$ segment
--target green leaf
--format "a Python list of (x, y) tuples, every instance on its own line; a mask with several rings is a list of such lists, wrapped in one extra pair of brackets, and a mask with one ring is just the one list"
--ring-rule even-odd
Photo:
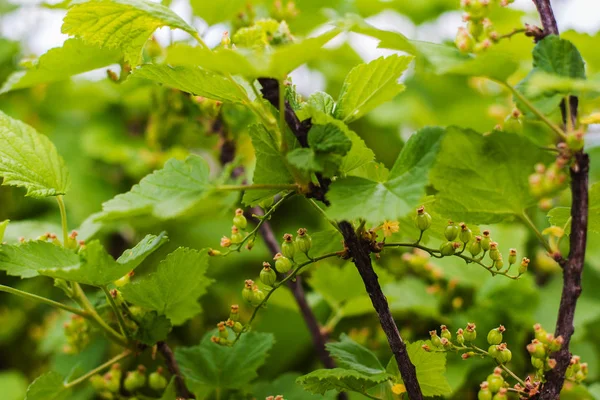
[(70, 182), (69, 175), (62, 159), (51, 141), (45, 136), (40, 134), (32, 127), (22, 122), (9, 117), (0, 111), (0, 176), (4, 178), (3, 184), (8, 185), (22, 187), (27, 190), (26, 196), (40, 198), (65, 194), (68, 189)]
[(318, 36), (293, 43), (274, 47), (248, 49), (244, 48), (230, 49), (220, 48), (213, 51), (205, 48), (176, 45), (168, 50), (167, 62), (172, 65), (200, 67), (216, 73), (238, 75), (252, 79), (260, 77), (271, 77), (282, 80), (291, 72), (300, 66), (322, 55), (324, 45), (340, 33), (340, 29), (333, 29)]
[(568, 78), (542, 72), (536, 72), (529, 77), (525, 90), (525, 93), (528, 98), (534, 98), (543, 94), (550, 95), (558, 93), (562, 95), (561, 98), (569, 94), (578, 95), (590, 93), (594, 96), (598, 96), (600, 92), (600, 76), (596, 75), (588, 80), (577, 78)]
[(234, 346), (222, 346), (211, 342), (210, 338), (213, 332), (209, 332), (204, 337), (199, 345), (185, 348), (181, 347), (177, 349), (175, 355), (186, 381), (191, 383), (195, 387), (206, 389), (241, 389), (256, 377), (258, 368), (264, 364), (269, 351), (274, 343), (274, 335), (267, 333), (251, 332), (243, 334)]
[[(589, 201), (588, 214), (588, 232), (600, 233), (600, 183), (595, 183), (589, 187), (589, 196), (588, 203)], [(549, 211), (547, 216), (551, 224), (565, 229), (565, 234), (570, 234), (571, 230), (571, 225), (570, 221), (571, 215), (571, 211), (570, 207), (556, 207)]]
[(138, 325), (138, 329), (135, 333), (135, 339), (149, 346), (154, 346), (157, 342), (165, 340), (172, 329), (172, 325), (168, 318), (163, 315), (159, 315), (155, 310), (150, 312), (146, 312), (141, 319), (136, 321)]
[(249, 101), (246, 92), (237, 84), (232, 80), (220, 74), (197, 67), (178, 66), (174, 67), (168, 65), (146, 64), (135, 70), (131, 76), (131, 79), (139, 78), (157, 82), (176, 89), (196, 95), (223, 102), (240, 103), (246, 103)]
[(27, 278), (38, 276), (40, 270), (56, 268), (67, 268), (72, 269), (77, 268), (80, 264), (80, 258), (74, 251), (60, 247), (48, 242), (36, 241), (27, 241), (19, 245), (0, 245), (0, 269), (5, 271), (9, 275)]
[(119, 52), (115, 50), (101, 48), (89, 45), (78, 39), (69, 39), (64, 42), (63, 46), (51, 49), (37, 60), (32, 67), (24, 71), (19, 71), (14, 73), (9, 77), (0, 90), (0, 94), (10, 91), (34, 86), (39, 84), (59, 81), (84, 72), (89, 71), (110, 65), (118, 62), (121, 57)]
[[(326, 264), (317, 266), (312, 272), (308, 280), (310, 286), (322, 296), (333, 309), (338, 309), (352, 300), (359, 297), (366, 297), (365, 286), (352, 263), (347, 263), (341, 267)], [(314, 236), (312, 241), (315, 242)]]
[(367, 64), (362, 64), (354, 67), (346, 77), (340, 94), (335, 112), (335, 117), (346, 122), (350, 122), (359, 118), (376, 107), (392, 99), (406, 87), (397, 82), (412, 60), (412, 56), (404, 56), (392, 55), (385, 58), (381, 57)]
[[(452, 390), (445, 375), (446, 369), (446, 357), (445, 353), (428, 352), (422, 349), (423, 341), (418, 341), (407, 345), (408, 356), (416, 369), (418, 379), (424, 396), (427, 397), (449, 395)], [(392, 357), (387, 367), (387, 372), (396, 377), (397, 381), (402, 381), (396, 360)]]
[(375, 354), (368, 349), (352, 340), (347, 334), (341, 334), (339, 342), (330, 342), (326, 344), (326, 348), (340, 367), (349, 369), (369, 375), (377, 375), (385, 372), (385, 369), (377, 358)]
[(160, 400), (176, 400), (177, 396), (177, 392), (176, 379), (175, 377), (172, 377), (167, 387), (160, 398)]
[(65, 388), (62, 376), (56, 372), (51, 371), (42, 375), (32, 382), (32, 384), (28, 387), (25, 400), (67, 400), (71, 395), (71, 391)]
[(184, 30), (192, 35), (197, 35), (196, 31), (165, 5), (146, 0), (92, 0), (81, 3), (77, 3), (69, 8), (62, 27), (62, 33), (69, 34), (80, 38), (86, 43), (110, 49), (120, 49), (123, 53), (126, 61), (133, 65), (138, 65), (141, 61), (141, 53), (146, 42), (155, 30), (162, 27)]
[[(250, 125), (249, 131), (256, 158), (256, 165), (254, 170), (253, 181), (254, 184), (287, 184), (294, 183), (294, 179), (288, 169), (286, 161), (279, 150), (276, 143), (266, 130), (262, 125)], [(253, 206), (276, 195), (281, 190), (253, 190), (244, 192), (243, 200), (244, 204)]]
[(115, 261), (106, 251), (99, 241), (95, 240), (87, 244), (78, 256), (80, 260), (76, 265), (68, 264), (43, 268), (38, 269), (40, 274), (55, 278), (59, 278), (84, 284), (95, 286), (105, 286), (122, 277), (134, 269), (149, 255), (164, 243), (163, 238), (150, 235), (132, 250), (128, 250), (124, 253), (130, 252), (136, 255), (130, 257), (126, 255), (122, 261)]
[(380, 182), (360, 177), (350, 177), (336, 181), (331, 185), (328, 197), (332, 204), (328, 212), (329, 216), (335, 219), (350, 219), (363, 218), (370, 222), (379, 222), (385, 219), (398, 219), (414, 209), (425, 192), (425, 188), (429, 182), (428, 178), (429, 170), (437, 155), (444, 132), (442, 128), (424, 128), (412, 136), (402, 150), (389, 174), (387, 181)]
[(191, 155), (184, 161), (173, 159), (169, 160), (162, 169), (156, 171), (142, 179), (139, 184), (133, 186), (130, 191), (119, 195), (103, 204), (103, 210), (96, 219), (100, 221), (109, 221), (150, 215), (158, 219), (172, 219), (192, 210), (200, 204), (212, 187), (209, 183), (209, 168), (207, 162), (199, 156)]
[(350, 150), (352, 143), (350, 139), (345, 135), (343, 131), (333, 124), (328, 124), (326, 125), (313, 125), (308, 133), (308, 143), (311, 148), (318, 152), (324, 152), (335, 153), (343, 156)]
[(581, 55), (575, 46), (569, 41), (561, 38), (555, 35), (550, 35), (538, 42), (533, 51), (533, 65), (537, 70), (556, 75), (573, 78), (585, 79), (585, 67)]
[(121, 289), (123, 296), (129, 302), (157, 312), (169, 318), (174, 325), (180, 325), (202, 311), (197, 299), (205, 294), (208, 287), (213, 281), (205, 276), (208, 266), (208, 256), (206, 251), (199, 251), (181, 247), (168, 255), (165, 260), (161, 261), (155, 272), (139, 277), (135, 276), (130, 283)]
[(327, 93), (318, 91), (310, 95), (306, 101), (306, 107), (309, 107), (319, 112), (323, 113), (327, 115), (333, 115), (335, 108), (336, 104), (334, 99)]
[(166, 232), (162, 232), (158, 236), (149, 234), (144, 237), (140, 242), (138, 242), (134, 248), (124, 251), (121, 256), (117, 259), (117, 263), (124, 265), (132, 271), (136, 268), (151, 254), (168, 241), (168, 237), (166, 236)]
[(541, 162), (547, 163), (552, 158), (524, 136), (510, 133), (497, 131), (485, 136), (473, 131), (450, 127), (443, 141), (436, 161), (430, 175), (431, 182), (437, 191), (435, 209), (444, 216), (457, 220), (468, 221), (472, 223), (494, 223), (502, 221), (509, 217), (522, 215), (523, 211), (536, 203), (536, 198), (530, 193), (528, 178), (533, 171), (534, 164)]
[(331, 389), (339, 392), (346, 391), (352, 391), (364, 394), (369, 389), (389, 379), (389, 375), (385, 373), (374, 375), (366, 375), (357, 371), (340, 368), (322, 369), (316, 370), (306, 375), (299, 377), (296, 382), (304, 387), (305, 390), (315, 394), (324, 394)]

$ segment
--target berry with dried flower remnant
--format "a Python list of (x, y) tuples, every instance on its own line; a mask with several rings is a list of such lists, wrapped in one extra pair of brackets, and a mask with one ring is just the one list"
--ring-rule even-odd
[(289, 259), (293, 259), (294, 256), (296, 251), (296, 245), (291, 234), (286, 233), (283, 237), (284, 241), (281, 246), (281, 254)]
[(470, 342), (474, 341), (476, 338), (476, 325), (473, 323), (468, 323), (463, 333), (463, 334), (465, 341)]
[(432, 222), (432, 218), (430, 214), (425, 211), (425, 208), (426, 207), (422, 206), (417, 209), (417, 215), (415, 219), (415, 224), (417, 228), (421, 231), (425, 231), (426, 230), (430, 227)]
[(502, 325), (501, 325), (497, 328), (493, 328), (495, 329), (490, 330), (487, 336), (487, 340), (490, 345), (497, 345), (501, 343), (503, 338), (503, 333), (507, 329)]
[(263, 264), (263, 268), (260, 273), (260, 278), (263, 283), (268, 286), (273, 286), (277, 279), (277, 276), (275, 272), (271, 267), (271, 266), (268, 262), (264, 262)]
[(459, 227), (455, 225), (453, 221), (448, 221), (448, 225), (445, 229), (444, 234), (446, 238), (448, 241), (452, 241), (456, 239), (459, 233)]
[(288, 272), (292, 267), (292, 262), (291, 260), (280, 253), (276, 253), (274, 257), (275, 263), (275, 269), (280, 273), (284, 274)]
[(312, 240), (310, 236), (307, 234), (307, 230), (305, 228), (301, 228), (297, 230), (297, 235), (295, 240), (296, 244), (296, 248), (301, 252), (306, 254), (308, 253), (310, 249), (312, 244)]
[(235, 217), (234, 215), (233, 222), (234, 226), (235, 226), (240, 229), (245, 229), (247, 226), (247, 219), (245, 218), (243, 210), (241, 208), (237, 208), (235, 212)]

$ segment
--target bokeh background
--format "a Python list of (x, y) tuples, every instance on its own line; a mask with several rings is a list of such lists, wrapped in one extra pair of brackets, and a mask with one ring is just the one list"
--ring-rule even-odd
[[(0, 110), (31, 125), (51, 138), (65, 159), (72, 175), (72, 188), (66, 200), (70, 227), (78, 227), (106, 201), (125, 190), (172, 157), (183, 158), (192, 151), (207, 158), (215, 175), (219, 174), (218, 139), (204, 110), (186, 94), (141, 81), (118, 84), (106, 79), (106, 68), (65, 81), (0, 95)], [(505, 338), (513, 352), (513, 368), (522, 374), (528, 371), (528, 355), (524, 346), (532, 339), (532, 327), (537, 321), (552, 332), (560, 298), (561, 279), (558, 266), (543, 254), (535, 238), (518, 221), (489, 227), (502, 249), (515, 248), (532, 259), (531, 273), (515, 283), (455, 260), (432, 261), (415, 254), (389, 251), (377, 262), (377, 271), (403, 337), (410, 341), (428, 339), (428, 331), (446, 323), (452, 331), (476, 321), (482, 339), (488, 330), (501, 324), (507, 327)], [(416, 66), (403, 77), (408, 90), (351, 125), (375, 152), (378, 159), (390, 168), (408, 137), (419, 128), (432, 125), (458, 125), (486, 133), (502, 122), (514, 107), (509, 95), (483, 79), (433, 75)], [(62, 322), (67, 317), (39, 304), (0, 294), (0, 388), (10, 394), (8, 400), (22, 399), (26, 384), (48, 368), (67, 375), (74, 365), (93, 367), (103, 360), (109, 344), (98, 339), (79, 355), (63, 354)], [(358, 13), (378, 28), (400, 31), (410, 38), (437, 42), (452, 41), (461, 21), (458, 0), (334, 0), (298, 0), (299, 15), (289, 23), (293, 34), (302, 37), (324, 30), (326, 21), (346, 13)], [(306, 287), (311, 305), (323, 323), (330, 323), (333, 339), (344, 331), (388, 360), (389, 349), (358, 275), (351, 264), (321, 263), (307, 273)], [(181, 245), (198, 249), (217, 246), (221, 236), (229, 232), (235, 197), (204, 205), (191, 216), (165, 223), (149, 220), (102, 226), (97, 234), (116, 255), (146, 234), (167, 230), (171, 241), (144, 266), (149, 271), (168, 252)], [(0, 1), (0, 82), (19, 67), (21, 60), (35, 58), (67, 39), (60, 31), (65, 4)], [(253, 251), (211, 261), (209, 276), (215, 280), (202, 300), (203, 313), (172, 333), (173, 344), (194, 345), (219, 321), (227, 317), (230, 304), (239, 302), (243, 279), (255, 278), (263, 260), (269, 259), (265, 246), (259, 240)], [(319, 367), (307, 331), (291, 295), (282, 289), (257, 320), (256, 329), (274, 333), (277, 340), (259, 380), (272, 381), (283, 373), (304, 373)], [(591, 234), (582, 295), (576, 316), (576, 330), (571, 349), (589, 364), (588, 390), (573, 388), (563, 395), (565, 399), (600, 399), (600, 335), (600, 240)], [(301, 95), (323, 90), (336, 97), (346, 74), (355, 65), (392, 52), (377, 48), (377, 40), (353, 33), (341, 35), (329, 44), (326, 55), (294, 71), (291, 77)], [(24, 199), (22, 190), (2, 187), (0, 191), (0, 219), (12, 219), (6, 241), (35, 236), (47, 231), (59, 231), (58, 213), (54, 202)], [(600, 2), (593, 0), (554, 1), (560, 30), (580, 48), (590, 73), (600, 71), (597, 48), (600, 43)], [(209, 45), (217, 45), (232, 19), (246, 1), (175, 0), (169, 5), (187, 21), (198, 28)], [(479, 384), (494, 368), (487, 360), (464, 360), (449, 354), (447, 375), (457, 399), (474, 399)], [(311, 233), (328, 229), (326, 223), (299, 198), (285, 205), (272, 222), (278, 236), (305, 226)], [(498, 31), (505, 34), (525, 23), (538, 23), (532, 1), (518, 0), (492, 17)], [(526, 75), (531, 65), (532, 41), (520, 35), (498, 45), (521, 61), (523, 67), (514, 77), (515, 83)], [(0, 274), (0, 282), (61, 300), (61, 292), (43, 277), (22, 281)], [(252, 150), (244, 130), (251, 116), (232, 106), (223, 112), (241, 140), (240, 152), (252, 159)], [(189, 39), (183, 32), (160, 30), (154, 36), (160, 46)], [(596, 160), (600, 155), (592, 143), (592, 182), (600, 178)], [(253, 0), (258, 14), (268, 14), (273, 2)], [(597, 103), (583, 103), (582, 115), (597, 111)], [(535, 138), (539, 126), (526, 124), (525, 133)], [(539, 227), (547, 226), (543, 211), (534, 216)], [(94, 398), (91, 390), (76, 393), (78, 400)], [(411, 237), (412, 232), (402, 228), (399, 237)], [(568, 204), (568, 199), (555, 199), (555, 204)], [(207, 24), (200, 15), (213, 15)], [(335, 237), (331, 248), (341, 246)]]

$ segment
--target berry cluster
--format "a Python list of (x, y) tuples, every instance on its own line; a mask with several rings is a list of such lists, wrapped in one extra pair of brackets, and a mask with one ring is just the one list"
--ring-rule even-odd
[(572, 155), (564, 141), (557, 146), (559, 152), (555, 162), (547, 166), (540, 163), (536, 164), (534, 168), (535, 172), (529, 176), (529, 185), (531, 193), (540, 199), (540, 206), (544, 209), (548, 209), (552, 207), (551, 197), (557, 193), (565, 187), (568, 181), (568, 176), (566, 170), (571, 161)]
[[(247, 279), (242, 290), (242, 296), (245, 301), (256, 309), (263, 306), (268, 297), (264, 290), (270, 292), (277, 288), (282, 282), (278, 282), (277, 273), (284, 275), (288, 279), (292, 277), (290, 270), (296, 265), (294, 258), (297, 254), (302, 253), (310, 260), (309, 252), (312, 245), (312, 239), (305, 228), (298, 229), (296, 237), (287, 233), (283, 236), (283, 241), (281, 245), (281, 253), (275, 254), (274, 259), (275, 268), (273, 269), (269, 262), (263, 262), (263, 267), (259, 274), (259, 278), (263, 289), (256, 283), (251, 279)], [(222, 321), (217, 324), (219, 335), (211, 338), (214, 343), (225, 345), (232, 345), (233, 343), (229, 338), (229, 332), (228, 327), (238, 338), (245, 328), (239, 321), (239, 305), (232, 305), (229, 319), (226, 321)], [(300, 268), (305, 264), (301, 264), (296, 268)]]
[(473, 52), (478, 53), (487, 49), (500, 39), (499, 33), (494, 30), (493, 24), (488, 17), (493, 6), (498, 5), (505, 7), (515, 1), (513, 0), (461, 0), (461, 6), (464, 11), (463, 20), (467, 23), (467, 27), (459, 27), (455, 41), (455, 43), (458, 49), (462, 52), (468, 53)]
[[(247, 220), (242, 209), (238, 207), (233, 218), (233, 225), (231, 229), (231, 237), (223, 236), (220, 242), (220, 246), (224, 248), (231, 248), (234, 250), (239, 250), (250, 236), (245, 231), (247, 224)], [(208, 253), (212, 256), (221, 255), (221, 251), (210, 249)], [(253, 240), (250, 240), (246, 245), (247, 250), (251, 250), (254, 244)]]
[[(500, 274), (515, 278), (523, 274), (527, 271), (530, 260), (525, 257), (521, 260), (518, 270), (518, 276), (512, 276), (508, 275), (509, 270), (517, 261), (517, 252), (514, 248), (509, 250), (509, 256), (507, 257), (508, 267), (504, 270), (502, 270), (505, 264), (501, 253), (496, 242), (492, 240), (489, 230), (484, 230), (481, 235), (474, 236), (470, 228), (463, 222), (456, 224), (452, 221), (449, 221), (443, 233), (446, 241), (441, 243), (439, 250), (434, 250), (422, 247), (418, 247), (427, 251), (433, 256), (438, 258), (456, 255), (462, 257), (467, 262), (475, 262), (482, 265), (494, 274)], [(432, 218), (430, 214), (426, 212), (424, 207), (422, 206), (417, 209), (417, 213), (415, 217), (415, 225), (421, 232), (418, 244), (423, 234), (431, 225)], [(482, 263), (486, 254), (492, 262), (491, 266), (487, 266)], [(467, 248), (472, 258), (464, 256), (463, 253)]]
[(90, 327), (86, 319), (78, 315), (72, 315), (70, 321), (64, 323), (64, 332), (67, 342), (63, 349), (64, 352), (68, 354), (75, 354), (80, 352), (87, 347), (90, 342)]
[(123, 373), (120, 364), (117, 363), (112, 365), (111, 370), (103, 376), (98, 374), (94, 375), (90, 378), (90, 382), (99, 397), (106, 400), (121, 399), (120, 393), (124, 391), (132, 396), (127, 398), (131, 400), (138, 399), (134, 395), (143, 389), (147, 386), (154, 392), (161, 392), (167, 387), (168, 381), (164, 374), (162, 367), (158, 367), (156, 371), (152, 373), (147, 377), (146, 374), (146, 367), (140, 364), (135, 370), (127, 372), (123, 380)]

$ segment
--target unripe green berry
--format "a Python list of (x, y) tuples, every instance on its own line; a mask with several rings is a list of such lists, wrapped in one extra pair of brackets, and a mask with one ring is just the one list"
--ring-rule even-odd
[(235, 322), (239, 321), (239, 305), (235, 304), (233, 305), (231, 305), (230, 314), (229, 319), (230, 319)]
[(507, 389), (502, 387), (496, 395), (494, 395), (493, 400), (508, 400), (507, 393)]
[(501, 325), (497, 328), (493, 328), (495, 329), (490, 330), (487, 336), (487, 340), (490, 345), (497, 345), (501, 343), (503, 338), (503, 333), (505, 330), (504, 326)]
[(258, 307), (261, 304), (265, 297), (265, 293), (259, 289), (255, 286), (253, 290), (253, 299), (252, 304), (254, 307)]
[(495, 242), (491, 242), (490, 245), (489, 251), (489, 255), (490, 259), (494, 261), (498, 261), (501, 257), (500, 253), (497, 247), (499, 245)]
[(461, 222), (460, 224), (460, 228), (459, 239), (464, 243), (468, 243), (472, 238), (472, 231), (468, 228), (466, 224)]
[(508, 261), (509, 265), (515, 264), (517, 259), (517, 253), (516, 249), (511, 249), (509, 250), (509, 254)]
[(432, 222), (432, 218), (430, 214), (426, 212), (424, 206), (422, 206), (417, 209), (417, 215), (415, 219), (415, 224), (417, 228), (421, 231), (425, 231), (426, 230), (430, 227)]
[(219, 322), (217, 325), (219, 333), (219, 337), (223, 339), (228, 339), (229, 335), (228, 331), (227, 331), (225, 322)]
[(492, 400), (492, 396), (493, 396), (490, 390), (488, 389), (481, 389), (478, 393), (478, 400)]
[(443, 243), (440, 247), (440, 252), (442, 256), (451, 256), (456, 253), (455, 252), (460, 246), (461, 245), (457, 242), (449, 242), (451, 241)]
[(500, 258), (494, 262), (494, 267), (495, 265), (496, 270), (501, 270), (504, 265), (504, 263), (502, 258), (500, 255)]
[(447, 340), (451, 340), (452, 339), (452, 335), (450, 331), (447, 329), (446, 325), (441, 325), (441, 337), (447, 339)]
[(489, 251), (492, 241), (490, 237), (490, 233), (489, 230), (485, 230), (482, 232), (483, 236), (483, 237), (481, 241), (481, 246), (484, 251)]
[(301, 228), (297, 231), (297, 235), (295, 240), (296, 244), (296, 249), (303, 253), (307, 254), (308, 253), (310, 249), (312, 244), (312, 240), (310, 236), (307, 234), (307, 230), (305, 228)]
[(235, 217), (234, 215), (233, 222), (234, 226), (235, 226), (240, 229), (245, 229), (247, 226), (247, 220), (245, 217), (242, 209), (238, 208), (235, 212)]
[(105, 382), (105, 386), (107, 390), (113, 393), (117, 393), (120, 389), (120, 376), (118, 380), (111, 371), (110, 373), (105, 374), (104, 378)]
[(167, 379), (164, 377), (162, 368), (158, 366), (157, 371), (156, 371), (150, 374), (148, 378), (148, 381), (150, 388), (156, 391), (161, 391), (165, 389), (168, 383)]
[(456, 336), (456, 340), (459, 345), (463, 345), (465, 341), (464, 335), (463, 333), (463, 329), (461, 328), (459, 329), (458, 330)]
[(280, 273), (284, 274), (288, 272), (292, 267), (292, 261), (287, 257), (286, 257), (280, 253), (277, 253), (274, 258), (275, 262), (275, 269)]
[(128, 373), (124, 381), (124, 388), (129, 392), (134, 392), (144, 387), (145, 383), (146, 383), (145, 368), (144, 366), (140, 365), (137, 370)]
[(551, 341), (548, 346), (550, 352), (555, 352), (560, 350), (564, 342), (564, 340), (562, 336), (558, 336)]
[(99, 374), (97, 374), (90, 377), (89, 381), (93, 388), (97, 391), (105, 390), (106, 388), (106, 382), (104, 378)]
[(242, 291), (242, 296), (246, 302), (252, 304), (254, 300), (254, 294), (253, 289), (254, 285), (254, 281), (250, 280), (246, 280), (244, 289)]
[(437, 331), (435, 330), (433, 330), (429, 332), (430, 334), (430, 339), (434, 347), (439, 347), (437, 348), (443, 347), (441, 342), (441, 338), (437, 335)]
[(243, 330), (243, 325), (239, 322), (235, 322), (234, 326), (233, 327), (233, 331), (237, 334), (241, 333)]
[(538, 370), (543, 370), (545, 365), (544, 360), (544, 359), (533, 357), (531, 357), (531, 362), (532, 366), (536, 368)]
[(548, 339), (548, 334), (539, 323), (534, 325), (534, 331), (535, 339), (544, 344), (549, 344), (550, 342)]
[(468, 323), (467, 326), (464, 331), (463, 334), (465, 341), (470, 342), (474, 341), (476, 338), (476, 325), (473, 323)]
[(482, 240), (481, 236), (475, 236), (474, 240), (471, 243), (469, 247), (469, 251), (473, 257), (477, 256), (482, 251), (481, 240)]
[(292, 260), (294, 256), (296, 251), (296, 245), (291, 234), (286, 234), (282, 237), (284, 238), (284, 242), (282, 243), (281, 250), (281, 254), (286, 257)]
[(531, 343), (527, 345), (527, 350), (530, 354), (533, 357), (542, 359), (546, 357), (546, 350), (544, 344), (539, 341), (538, 339), (534, 339)]
[(497, 361), (504, 364), (510, 362), (512, 358), (512, 353), (506, 346), (506, 344), (501, 344), (497, 346), (497, 348), (498, 352), (496, 358)]
[(452, 241), (456, 239), (458, 235), (460, 230), (459, 227), (454, 224), (454, 222), (450, 221), (449, 220), (448, 225), (445, 229), (444, 234), (446, 238), (448, 241)]
[(275, 272), (271, 267), (269, 263), (265, 262), (263, 264), (263, 268), (260, 273), (260, 278), (263, 283), (267, 286), (268, 286), (272, 287), (275, 282), (276, 282), (277, 278), (277, 276)]
[(491, 357), (495, 359), (497, 359), (498, 355), (498, 348), (497, 350), (498, 345), (490, 345), (488, 349), (488, 352)]
[(523, 258), (518, 270), (519, 274), (519, 275), (523, 274), (528, 271), (528, 267), (530, 260), (526, 257)]
[(239, 228), (235, 225), (232, 226), (231, 243), (236, 244), (242, 242), (244, 238), (244, 236), (241, 232), (240, 234)]
[(494, 373), (489, 375), (488, 376), (486, 380), (488, 382), (488, 386), (489, 390), (493, 393), (496, 393), (503, 387), (504, 383), (504, 379), (502, 376), (502, 370), (498, 367), (494, 369)]
[(567, 134), (567, 138), (566, 142), (570, 150), (574, 151), (575, 152), (582, 150), (584, 146), (584, 132), (582, 131), (577, 131)]

